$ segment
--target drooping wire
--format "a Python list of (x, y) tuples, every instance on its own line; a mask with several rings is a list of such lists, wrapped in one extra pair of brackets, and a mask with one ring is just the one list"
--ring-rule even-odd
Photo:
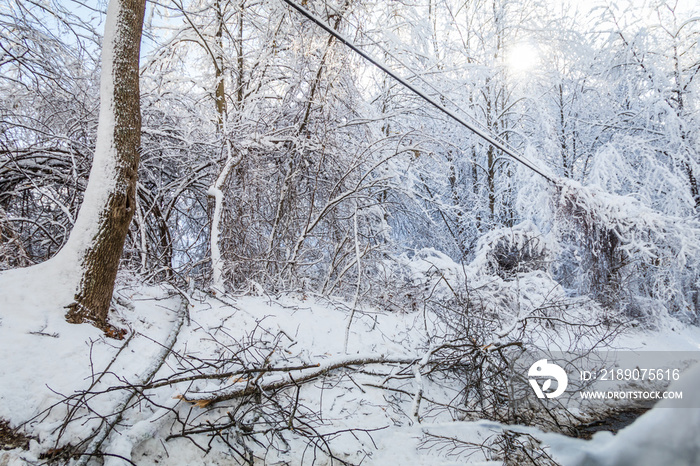
[[(441, 101), (445, 101), (450, 103), (477, 126), (485, 131), (489, 131), (486, 126), (481, 123), (476, 117), (462, 108), (455, 102), (438, 89), (430, 82), (386, 48), (379, 42), (366, 33), (361, 30), (359, 26), (348, 18), (342, 19), (353, 28), (382, 52), (389, 57), (404, 69), (408, 71), (412, 76), (420, 81), (431, 89), (440, 97)], [(513, 148), (508, 143), (496, 135), (491, 135), (504, 145)], [(330, 5), (325, 6), (336, 14), (340, 14), (339, 10)]]
[(379, 60), (371, 56), (362, 50), (347, 38), (327, 24), (323, 20), (312, 13), (292, 0), (282, 0), (305, 17), (323, 29), (349, 48), (385, 73), (393, 78), (406, 88), (478, 136), (527, 168), (541, 176), (552, 183), (557, 184), (553, 178), (545, 174), (531, 162), (527, 160), (513, 149), (490, 134), (484, 129), (478, 127), (468, 122), (461, 117), (445, 107), (398, 75)]
[[(458, 104), (448, 96), (434, 86), (431, 82), (427, 80), (421, 75), (388, 50), (380, 43), (367, 34), (361, 31), (361, 28), (348, 19), (344, 18), (347, 23), (353, 27), (365, 38), (381, 51), (406, 70), (415, 78), (419, 80), (437, 94), (442, 102), (448, 102), (465, 116), (475, 125), (491, 136), (501, 144), (513, 152), (517, 153), (516, 149), (501, 137), (495, 134), (491, 133), (489, 129), (476, 118), (472, 113), (465, 110)], [(522, 154), (519, 154), (519, 157), (531, 164), (534, 165), (529, 159)], [(337, 14), (340, 12), (331, 6), (326, 6)]]

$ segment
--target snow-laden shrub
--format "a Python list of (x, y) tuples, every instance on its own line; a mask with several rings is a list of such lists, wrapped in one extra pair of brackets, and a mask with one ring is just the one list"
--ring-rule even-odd
[(617, 303), (626, 306), (632, 301), (647, 298), (656, 300), (659, 308), (665, 307), (669, 311), (695, 320), (698, 310), (696, 306), (698, 257), (700, 252), (700, 222), (693, 218), (666, 215), (650, 208), (631, 196), (621, 196), (608, 193), (596, 187), (584, 187), (574, 181), (563, 181), (559, 184), (557, 196), (558, 210), (553, 231), (560, 249), (555, 275), (560, 282), (582, 294), (590, 294), (603, 299), (606, 304)]
[[(487, 233), (479, 242), (479, 250), (470, 264), (460, 264), (435, 249), (427, 248), (400, 256), (393, 264), (387, 260), (387, 270), (392, 270), (394, 288), (386, 287), (388, 309), (401, 302), (405, 311), (417, 311), (418, 320), (426, 330), (434, 367), (431, 377), (436, 384), (448, 383), (460, 391), (453, 401), (454, 417), (468, 419), (469, 415), (506, 422), (526, 422), (549, 427), (550, 418), (539, 412), (538, 403), (528, 385), (521, 380), (524, 364), (531, 364), (530, 357), (549, 357), (543, 351), (549, 349), (584, 355), (593, 348), (604, 346), (618, 333), (626, 320), (617, 317), (594, 300), (584, 296), (572, 297), (545, 268), (552, 255), (548, 242), (531, 222), (527, 222), (510, 229)], [(514, 267), (504, 266), (504, 258), (513, 251), (517, 251), (517, 261)]]
[(464, 283), (464, 266), (457, 263), (447, 255), (433, 248), (424, 248), (408, 252), (392, 257), (387, 256), (384, 260), (376, 261), (368, 275), (372, 277), (372, 285), (373, 293), (366, 294), (366, 299), (378, 308), (400, 312), (416, 310), (423, 308), (428, 297), (444, 300), (449, 293), (448, 283)]
[(545, 268), (550, 258), (550, 248), (546, 240), (533, 222), (525, 221), (510, 228), (502, 228), (491, 231), (482, 236), (477, 243), (475, 257), (471, 264), (471, 268), (475, 269), (484, 274), (494, 274), (503, 278), (515, 272), (535, 270)]
[[(522, 376), (534, 359), (552, 357), (550, 351), (561, 351), (584, 356), (595, 348), (605, 347), (623, 327), (623, 323), (594, 301), (583, 297), (570, 297), (560, 285), (546, 272), (539, 270), (516, 273), (507, 281), (497, 276), (477, 275), (467, 266), (463, 283), (450, 282), (441, 275), (424, 302), (429, 318), (435, 319), (435, 330), (430, 336), (430, 344), (434, 350), (432, 360), (442, 371), (440, 377), (450, 378), (450, 386), (459, 390), (454, 402), (455, 416), (461, 419), (482, 418), (505, 422), (522, 422), (547, 428), (557, 428), (552, 423), (552, 413), (546, 413)], [(570, 414), (564, 409), (553, 416), (563, 420)]]
[(453, 280), (463, 278), (463, 267), (445, 254), (433, 248), (424, 248), (414, 252), (410, 257), (405, 254), (399, 257), (398, 261), (405, 269), (413, 283), (428, 281), (431, 277), (438, 276)]

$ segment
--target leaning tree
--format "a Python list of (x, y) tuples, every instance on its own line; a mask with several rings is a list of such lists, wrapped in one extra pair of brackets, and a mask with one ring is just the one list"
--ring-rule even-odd
[(129, 225), (135, 210), (135, 196), (139, 155), (141, 124), (139, 88), (139, 63), (141, 35), (146, 0), (110, 0), (107, 13), (103, 46), (98, 133), (93, 163), (83, 201), (75, 224), (65, 248), (64, 254), (74, 254), (78, 261), (81, 273), (80, 281), (73, 303), (69, 305), (66, 319), (73, 323), (89, 321), (102, 328), (107, 328), (107, 318), (118, 267)]

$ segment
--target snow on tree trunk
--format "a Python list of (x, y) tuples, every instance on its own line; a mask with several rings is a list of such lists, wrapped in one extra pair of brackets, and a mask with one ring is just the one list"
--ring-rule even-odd
[(70, 304), (65, 318), (72, 323), (91, 321), (101, 328), (107, 327), (107, 317), (117, 271), (129, 225), (135, 210), (135, 195), (139, 155), (141, 124), (139, 82), (139, 62), (141, 33), (146, 0), (109, 0), (102, 53), (102, 69), (100, 89), (100, 109), (96, 147), (88, 184), (79, 214), (62, 256), (74, 255), (80, 268), (80, 281), (74, 303)]
[(214, 210), (211, 228), (211, 235), (210, 242), (212, 266), (212, 279), (211, 288), (220, 292), (224, 290), (224, 263), (220, 248), (220, 232), (224, 206), (223, 205), (223, 193), (222, 188), (228, 176), (232, 169), (236, 164), (236, 158), (232, 157), (229, 149), (228, 157), (225, 165), (215, 182), (208, 190), (208, 195), (214, 199)]

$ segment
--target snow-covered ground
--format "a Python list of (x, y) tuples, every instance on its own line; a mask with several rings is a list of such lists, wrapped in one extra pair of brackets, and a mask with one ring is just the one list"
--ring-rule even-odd
[[(0, 273), (0, 417), (32, 437), (28, 451), (20, 448), (0, 452), (0, 466), (46, 463), (45, 452), (69, 444), (75, 446), (114, 419), (113, 412), (124, 411), (119, 421), (98, 449), (107, 455), (93, 464), (185, 465), (196, 464), (231, 464), (242, 459), (220, 438), (207, 433), (176, 437), (186, 423), (176, 414), (201, 427), (219, 425), (236, 405), (224, 401), (209, 405), (207, 400), (248, 387), (251, 379), (267, 387), (320, 370), (359, 360), (370, 361), (365, 371), (335, 372), (333, 377), (322, 375), (279, 396), (283, 405), (294, 409), (282, 441), (271, 433), (258, 438), (273, 438), (269, 444), (247, 443), (258, 464), (341, 464), (339, 460), (367, 465), (407, 464), (424, 465), (494, 464), (487, 446), (505, 433), (518, 442), (541, 442), (541, 465), (552, 459), (563, 465), (700, 465), (700, 409), (653, 409), (616, 435), (599, 432), (590, 442), (523, 426), (509, 426), (485, 420), (464, 421), (428, 402), (419, 403), (414, 394), (425, 389), (424, 398), (439, 402), (455, 396), (448, 387), (424, 382), (416, 372), (399, 373), (402, 362), (424, 359), (426, 316), (420, 311), (409, 313), (357, 312), (350, 328), (347, 352), (344, 338), (350, 312), (348, 303), (304, 295), (230, 297), (178, 291), (169, 286), (145, 286), (132, 277), (121, 277), (115, 295), (114, 325), (128, 329), (126, 340), (107, 339), (94, 326), (66, 324), (63, 308), (72, 298), (65, 292), (70, 275), (50, 263), (46, 266)], [(699, 351), (700, 329), (670, 322), (653, 332), (640, 330), (620, 336), (618, 346), (648, 350)], [(143, 391), (149, 398), (131, 397), (133, 386), (180, 375), (221, 374), (231, 367), (286, 367), (305, 366), (296, 371), (232, 377), (198, 378), (167, 383)], [(700, 368), (687, 372), (676, 384), (700, 406)], [(310, 447), (307, 439), (312, 431), (329, 444), (337, 459), (331, 460), (322, 452), (326, 446)], [(264, 409), (239, 417), (257, 426), (261, 417), (269, 416), (268, 425), (274, 425), (274, 412)], [(400, 382), (393, 390), (378, 387), (388, 372)], [(158, 363), (175, 335), (176, 342), (161, 367)], [(243, 424), (229, 428), (233, 433), (246, 434)], [(371, 360), (386, 361), (383, 365), (371, 364)]]

